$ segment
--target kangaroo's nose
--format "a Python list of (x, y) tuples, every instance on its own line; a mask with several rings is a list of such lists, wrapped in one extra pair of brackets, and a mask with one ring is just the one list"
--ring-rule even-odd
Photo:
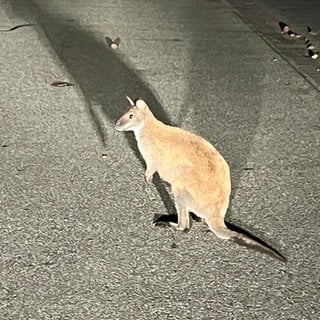
[(115, 124), (116, 131), (117, 130), (119, 130), (121, 126), (120, 118)]

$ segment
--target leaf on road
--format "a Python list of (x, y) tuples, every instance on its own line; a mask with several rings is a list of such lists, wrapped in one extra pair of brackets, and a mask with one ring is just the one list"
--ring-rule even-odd
[(113, 40), (111, 38), (107, 37), (105, 37), (105, 40), (109, 47), (115, 50), (116, 49), (120, 46), (120, 38), (118, 37)]
[(73, 86), (73, 84), (65, 81), (55, 81), (51, 83), (51, 86), (60, 87)]
[(23, 24), (17, 25), (9, 29), (0, 29), (0, 32), (10, 32), (15, 30), (19, 28), (30, 26), (36, 25), (33, 23), (29, 23), (27, 24)]

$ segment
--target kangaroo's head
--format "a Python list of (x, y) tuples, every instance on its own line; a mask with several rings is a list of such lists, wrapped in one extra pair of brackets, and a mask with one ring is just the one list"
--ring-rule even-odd
[(129, 102), (131, 106), (131, 108), (116, 122), (115, 126), (116, 130), (121, 131), (137, 131), (143, 127), (146, 118), (152, 114), (149, 109), (149, 108), (146, 103), (146, 102), (141, 99), (139, 99), (134, 103), (132, 99), (130, 97), (126, 97)]

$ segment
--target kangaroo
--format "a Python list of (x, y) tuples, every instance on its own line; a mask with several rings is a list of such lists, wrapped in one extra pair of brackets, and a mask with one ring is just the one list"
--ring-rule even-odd
[(178, 223), (169, 222), (170, 226), (182, 231), (188, 231), (190, 227), (189, 213), (191, 212), (206, 222), (210, 230), (219, 238), (226, 239), (267, 254), (284, 262), (286, 261), (285, 257), (268, 245), (245, 231), (241, 232), (231, 230), (227, 227), (224, 219), (228, 208), (231, 189), (230, 169), (227, 163), (214, 146), (203, 138), (180, 128), (167, 125), (155, 118), (145, 101), (139, 99), (134, 103), (132, 99), (127, 97), (131, 107), (116, 123), (115, 127), (117, 131), (133, 131), (137, 142), (138, 148), (146, 164), (145, 178), (148, 183), (152, 182), (153, 175), (156, 171), (162, 179), (170, 184), (178, 217)]

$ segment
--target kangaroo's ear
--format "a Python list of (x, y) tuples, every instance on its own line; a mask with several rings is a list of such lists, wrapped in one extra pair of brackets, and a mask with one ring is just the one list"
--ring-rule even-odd
[(126, 96), (127, 99), (131, 106), (135, 106), (135, 104), (132, 99), (128, 96)]
[(136, 101), (136, 105), (138, 109), (143, 109), (147, 108), (147, 105), (145, 101), (141, 99), (140, 99)]

